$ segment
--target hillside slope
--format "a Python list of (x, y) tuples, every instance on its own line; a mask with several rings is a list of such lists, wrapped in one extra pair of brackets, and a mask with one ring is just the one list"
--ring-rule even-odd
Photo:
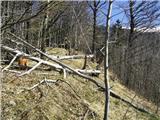
[[(67, 78), (63, 80), (63, 75), (58, 72), (52, 70), (50, 71), (43, 70), (43, 68), (48, 68), (45, 66), (41, 66), (36, 70), (31, 73), (31, 74), (20, 77), (17, 77), (15, 73), (4, 72), (2, 79), (2, 119), (5, 120), (103, 120), (104, 100), (104, 95), (102, 92), (98, 91), (95, 85), (85, 79), (81, 78), (77, 75), (67, 74)], [(160, 120), (157, 116), (150, 115), (142, 113), (133, 108), (129, 106), (125, 103), (120, 100), (111, 97), (110, 103), (110, 120)], [(143, 98), (139, 96), (135, 96), (135, 93), (117, 82), (117, 78), (112, 74), (110, 72), (110, 78), (111, 78), (110, 82), (113, 90), (124, 97), (124, 98), (136, 103), (140, 104), (144, 107), (153, 112), (154, 112), (155, 107), (152, 103), (148, 102)], [(59, 82), (55, 84), (51, 83), (45, 83), (31, 90), (27, 90), (25, 89), (33, 86), (38, 83), (44, 79), (48, 79), (55, 80), (60, 79), (67, 82)], [(80, 68), (83, 64), (84, 61), (81, 59), (77, 60), (68, 60), (62, 61), (65, 63), (75, 68)], [(52, 51), (59, 51), (64, 53), (68, 51), (61, 49), (53, 49)], [(93, 63), (89, 62), (89, 66), (94, 68), (95, 66)], [(99, 75), (99, 79), (103, 79), (103, 75)], [(30, 66), (35, 63), (30, 62)]]

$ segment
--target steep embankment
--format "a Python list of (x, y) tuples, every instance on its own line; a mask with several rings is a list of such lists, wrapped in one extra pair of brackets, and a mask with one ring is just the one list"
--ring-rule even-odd
[[(68, 74), (65, 80), (63, 78), (63, 74), (59, 74), (59, 73), (55, 71), (51, 71), (41, 70), (47, 66), (41, 66), (36, 70), (31, 73), (31, 74), (20, 77), (16, 77), (16, 74), (12, 73), (4, 72), (2, 82), (3, 82), (2, 87), (2, 119), (5, 120), (9, 119), (18, 120), (82, 120), (89, 120), (93, 119), (98, 120), (102, 120), (103, 116), (104, 104), (104, 94), (96, 89), (96, 86), (90, 82), (86, 80), (75, 75)], [(157, 120), (159, 119), (150, 115), (142, 113), (133, 108), (129, 106), (125, 103), (120, 100), (111, 97), (110, 112), (110, 116), (109, 116), (111, 120)], [(148, 102), (143, 98), (139, 96), (135, 96), (134, 92), (129, 90), (123, 86), (116, 82), (112, 81), (116, 79), (114, 75), (110, 73), (111, 79), (111, 83), (112, 89), (121, 95), (126, 99), (138, 104), (143, 103), (143, 106), (150, 110), (154, 110), (154, 105)], [(45, 83), (39, 86), (34, 89), (28, 91), (24, 88), (28, 88), (38, 83), (45, 78), (54, 80), (61, 79), (67, 82), (59, 82), (55, 84), (51, 83)], [(76, 68), (82, 67), (84, 60), (66, 60), (63, 62)], [(63, 52), (65, 54), (66, 51), (62, 49), (52, 50), (53, 54), (57, 54), (57, 52), (61, 51), (59, 55)], [(93, 63), (89, 62), (88, 65), (94, 68), (95, 66)], [(102, 79), (103, 75), (99, 75), (100, 79)], [(30, 62), (30, 66), (35, 63)]]

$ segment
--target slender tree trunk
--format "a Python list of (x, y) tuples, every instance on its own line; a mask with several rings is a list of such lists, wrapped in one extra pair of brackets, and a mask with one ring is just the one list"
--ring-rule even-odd
[[(12, 11), (11, 16), (13, 19), (15, 7), (15, 2), (13, 0), (12, 7)], [(15, 29), (14, 31), (14, 27), (16, 25), (11, 26), (11, 32), (14, 33)], [(12, 20), (10, 21), (14, 22), (14, 20)]]
[[(32, 43), (29, 41), (29, 32), (30, 24), (30, 20), (29, 20), (25, 22), (26, 31), (25, 36), (25, 38), (28, 43)], [(31, 6), (27, 4), (26, 5), (26, 9), (31, 9)], [(25, 51), (28, 55), (29, 53), (29, 52), (27, 48), (28, 47), (25, 47)], [(30, 14), (29, 10), (26, 14), (26, 16), (27, 18)]]
[(78, 47), (78, 25), (76, 20), (75, 29), (75, 47), (73, 48), (77, 49)]
[[(29, 40), (29, 32), (30, 22), (28, 20), (26, 23), (26, 33), (25, 37), (26, 41), (30, 43)], [(25, 47), (25, 51), (28, 55), (29, 53), (29, 52), (27, 48), (28, 47)]]
[[(45, 54), (45, 49), (47, 41), (46, 40), (47, 31), (46, 30), (48, 26), (49, 13), (48, 9), (46, 13), (45, 13), (42, 27), (42, 38), (41, 45), (41, 49)], [(48, 4), (50, 1), (51, 0), (47, 0)], [(44, 55), (41, 55), (41, 59), (42, 57)]]
[(82, 70), (86, 69), (87, 61), (87, 54), (85, 54), (84, 63), (82, 69)]
[(109, 103), (110, 91), (109, 87), (110, 88), (109, 82), (108, 67), (108, 42), (110, 38), (110, 19), (112, 8), (112, 2), (114, 1), (110, 0), (109, 1), (109, 3), (107, 15), (106, 26), (105, 41), (105, 50), (104, 65), (104, 75), (105, 91), (105, 104), (104, 115), (104, 119), (102, 120), (108, 120), (109, 118)]
[[(133, 57), (133, 55), (130, 51), (130, 50), (132, 46), (132, 40), (135, 26), (134, 21), (134, 15), (133, 11), (134, 1), (132, 0), (130, 0), (129, 6), (130, 8), (130, 31), (128, 41), (128, 43), (127, 50), (128, 48), (127, 52), (127, 56), (131, 55), (129, 56), (132, 57)], [(132, 63), (131, 59), (130, 61), (126, 60), (127, 64), (126, 63), (127, 67), (126, 65), (127, 69), (126, 73), (127, 71), (126, 76), (126, 85), (129, 86), (129, 82), (131, 79), (131, 74), (132, 70), (131, 72), (132, 67), (130, 63)]]
[(132, 38), (135, 26), (134, 19), (133, 7), (134, 3), (133, 0), (130, 0), (129, 6), (130, 8), (130, 32), (129, 36), (128, 45), (130, 48), (132, 45)]
[[(45, 52), (45, 22), (46, 16), (45, 14), (43, 20), (42, 25), (41, 38), (41, 44), (40, 42), (41, 46), (41, 51), (44, 52)], [(43, 55), (39, 56), (42, 58)]]
[(94, 18), (93, 29), (93, 35), (92, 48), (92, 52), (94, 55), (95, 50), (95, 46), (96, 32), (96, 20), (97, 14), (96, 1), (94, 0), (94, 16), (93, 20)]
[[(94, 14), (93, 18), (94, 22), (93, 20), (93, 35), (92, 48), (92, 54), (96, 55), (95, 54), (95, 47), (96, 33), (96, 26), (97, 18), (96, 20), (97, 14), (97, 8), (96, 1), (94, 0), (94, 5), (93, 16)], [(94, 63), (94, 58), (92, 60)]]

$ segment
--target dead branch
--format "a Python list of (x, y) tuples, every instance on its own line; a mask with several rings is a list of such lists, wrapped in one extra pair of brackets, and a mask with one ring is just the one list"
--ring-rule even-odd
[[(13, 70), (6, 69), (5, 71), (9, 71), (9, 72), (21, 74), (21, 72)], [(2, 66), (0, 66), (0, 71), (2, 71)]]
[(66, 79), (67, 73), (66, 74), (66, 69), (63, 69), (64, 77), (64, 79)]
[(23, 43), (19, 42), (16, 41), (11, 39), (12, 38), (6, 37), (5, 36), (4, 41), (5, 39), (10, 41), (18, 45), (23, 45)]
[(75, 69), (79, 72), (85, 74), (93, 75), (93, 74), (97, 75), (101, 73), (100, 70), (87, 70)]
[(151, 115), (154, 114), (150, 112), (144, 108), (141, 108), (129, 101), (125, 99), (121, 96), (114, 92), (115, 91), (110, 90), (110, 94), (111, 96), (124, 102), (130, 106), (141, 112), (146, 113)]
[(7, 71), (13, 73), (21, 74), (21, 72), (15, 70), (11, 70), (7, 69), (4, 71)]
[(84, 115), (83, 120), (86, 120), (87, 116), (88, 116), (89, 110), (87, 109)]
[(36, 68), (42, 64), (41, 60), (39, 63), (38, 63), (33, 67), (29, 70), (17, 76), (22, 76), (26, 74), (28, 74), (32, 71), (36, 69)]
[(62, 69), (62, 67), (56, 64), (52, 64), (52, 63), (39, 58), (31, 56), (31, 55), (24, 53), (18, 50), (13, 49), (7, 46), (2, 45), (1, 48), (5, 50), (14, 54), (19, 54), (24, 56), (31, 60), (38, 62), (42, 62), (40, 63), (53, 67), (58, 69)]
[[(54, 59), (58, 58), (56, 59), (61, 60), (74, 59), (82, 59), (80, 58), (84, 59), (85, 57), (85, 55), (79, 55), (65, 56), (53, 56), (49, 55), (49, 56), (54, 58)], [(93, 58), (95, 56), (91, 54), (86, 56), (88, 58)]]
[(40, 85), (44, 83), (54, 83), (58, 82), (58, 80), (54, 80), (44, 79), (45, 80), (41, 80), (40, 82), (29, 88), (24, 88), (27, 90), (32, 90)]
[(92, 78), (92, 77), (85, 75), (75, 70), (69, 66), (63, 63), (58, 60), (51, 57), (47, 54), (43, 52), (27, 42), (23, 39), (10, 32), (7, 32), (8, 34), (13, 36), (14, 37), (18, 40), (22, 42), (23, 44), (24, 42), (24, 45), (28, 46), (35, 50), (39, 53), (48, 58), (52, 61), (58, 64), (64, 68), (65, 68), (71, 71), (75, 74), (79, 75), (79, 76), (84, 78), (87, 79), (92, 82), (98, 87), (104, 90), (105, 88), (104, 89), (104, 84), (101, 82)]
[(3, 73), (3, 71), (8, 69), (16, 59), (20, 54), (21, 56), (21, 53), (17, 53), (11, 61), (8, 66), (5, 67), (2, 71)]
[[(130, 106), (129, 105), (122, 119), (123, 120), (125, 120), (127, 114), (129, 110)], [(131, 104), (133, 102), (135, 97), (137, 96), (135, 94), (131, 101)]]
[[(66, 78), (66, 73), (64, 72), (69, 71), (67, 72), (71, 73), (73, 72), (69, 70), (64, 68), (64, 67), (61, 66), (57, 64), (54, 64), (52, 63), (39, 58), (31, 56), (31, 55), (24, 53), (18, 50), (13, 49), (7, 46), (2, 45), (1, 48), (2, 46), (2, 50), (3, 49), (14, 54), (17, 54), (25, 56), (29, 59), (37, 62), (41, 62), (40, 63), (36, 65), (28, 71), (24, 73), (23, 73), (20, 75), (18, 76), (24, 76), (22, 75), (28, 74), (34, 70), (41, 64), (47, 65), (53, 68), (55, 68), (55, 70), (63, 70), (64, 74), (64, 78)], [(90, 74), (88, 75), (96, 74), (100, 74), (100, 71), (96, 70), (85, 70), (75, 69), (75, 71), (77, 71), (81, 73)]]
[(19, 19), (14, 22), (2, 25), (1, 30), (4, 30), (9, 27), (15, 24), (24, 22), (34, 18), (38, 16), (44, 11), (48, 9), (48, 5), (50, 4), (54, 4), (56, 2), (51, 1), (53, 2), (48, 3), (44, 5), (42, 5), (41, 9), (36, 13), (33, 15), (29, 17), (22, 19), (24, 15), (23, 16), (24, 12), (19, 18)]

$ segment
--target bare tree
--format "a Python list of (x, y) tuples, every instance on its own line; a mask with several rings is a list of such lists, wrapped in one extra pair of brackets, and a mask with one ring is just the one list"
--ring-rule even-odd
[[(128, 41), (128, 48), (132, 46), (132, 40), (135, 27), (135, 23), (134, 19), (133, 8), (134, 3), (133, 0), (130, 0), (129, 5), (130, 21), (130, 31)], [(130, 84), (129, 83), (130, 74), (127, 74), (126, 77), (126, 85)], [(131, 67), (128, 63), (127, 65), (127, 71), (129, 71), (130, 71)], [(130, 73), (131, 72), (129, 72), (129, 73)]]
[[(87, 2), (90, 8), (92, 9), (93, 13), (93, 34), (92, 47), (92, 54), (95, 54), (95, 45), (96, 37), (96, 33), (97, 19), (98, 10), (106, 3), (104, 2), (102, 2), (99, 0), (98, 1), (94, 0), (93, 2), (93, 6), (90, 2)], [(92, 59), (93, 61), (95, 60), (93, 59)]]
[(110, 19), (112, 8), (112, 2), (114, 1), (110, 0), (109, 0), (109, 4), (107, 14), (106, 26), (105, 41), (104, 40), (105, 44), (105, 50), (104, 65), (104, 75), (105, 91), (105, 105), (104, 116), (104, 120), (108, 120), (109, 118), (108, 119), (109, 115), (109, 108), (110, 88), (109, 82), (108, 67), (109, 67), (108, 62), (108, 44), (110, 37)]
[[(133, 40), (134, 40), (140, 35), (144, 32), (152, 28), (156, 27), (159, 23), (156, 21), (160, 18), (160, 14), (159, 10), (160, 8), (158, 4), (158, 1), (141, 1), (139, 4), (137, 1), (133, 0), (129, 0), (129, 9), (126, 11), (125, 12), (129, 20), (129, 23), (130, 27), (127, 47), (127, 57), (129, 54), (132, 58), (133, 56), (132, 52), (131, 54), (131, 49), (133, 46)], [(129, 81), (132, 73), (132, 64), (131, 66), (132, 60), (128, 61), (126, 59), (126, 65), (128, 74), (126, 74), (126, 79), (125, 81), (126, 85), (129, 85)]]

